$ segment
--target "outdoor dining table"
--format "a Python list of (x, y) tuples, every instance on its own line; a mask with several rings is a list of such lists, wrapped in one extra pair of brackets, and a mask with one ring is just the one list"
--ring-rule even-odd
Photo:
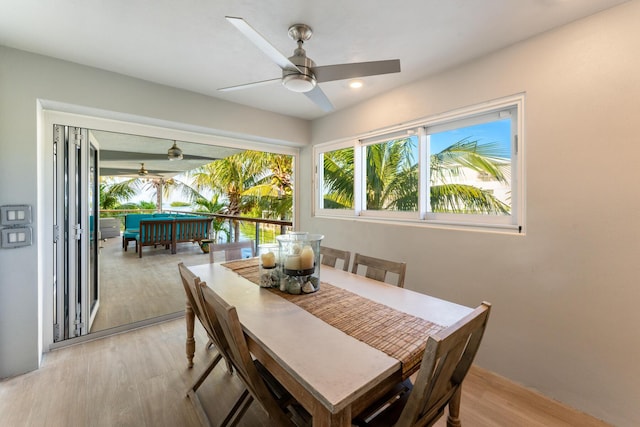
[[(312, 294), (290, 295), (273, 288), (258, 287), (258, 259), (229, 262), (198, 265), (188, 268), (225, 300), (236, 308), (252, 354), (271, 372), (313, 417), (313, 426), (350, 426), (352, 418), (402, 380), (418, 370), (428, 336), (449, 326), (471, 312), (471, 308), (322, 265), (320, 290)], [(186, 310), (187, 336), (186, 350), (189, 366), (193, 365), (195, 346), (193, 337), (194, 315), (188, 301)], [(449, 409), (455, 424), (459, 411), (459, 399), (453, 399)]]

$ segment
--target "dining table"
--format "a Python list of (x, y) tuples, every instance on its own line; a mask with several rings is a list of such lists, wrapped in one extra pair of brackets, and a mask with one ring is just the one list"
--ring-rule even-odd
[[(312, 416), (312, 423), (314, 427), (351, 426), (352, 418), (418, 370), (428, 337), (453, 324), (471, 312), (472, 308), (323, 265), (320, 266), (320, 289), (312, 294), (291, 295), (274, 288), (260, 288), (258, 258), (220, 263), (210, 263), (187, 267), (229, 304), (235, 306), (251, 352)], [(187, 300), (186, 314), (187, 330), (186, 352), (189, 366), (193, 366), (195, 348), (193, 312)], [(448, 425), (456, 425), (459, 412), (459, 398), (450, 402)]]

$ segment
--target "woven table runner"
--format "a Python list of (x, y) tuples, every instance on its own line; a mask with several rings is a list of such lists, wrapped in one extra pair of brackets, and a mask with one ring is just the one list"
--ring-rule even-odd
[[(282, 292), (275, 288), (266, 289), (293, 303), (334, 327), (368, 345), (377, 349), (402, 362), (402, 376), (404, 380), (418, 370), (426, 344), (427, 338), (445, 328), (444, 327), (373, 301), (322, 281), (320, 288), (316, 293), (295, 295)], [(257, 258), (251, 258), (221, 264), (255, 284), (259, 284), (259, 267)]]

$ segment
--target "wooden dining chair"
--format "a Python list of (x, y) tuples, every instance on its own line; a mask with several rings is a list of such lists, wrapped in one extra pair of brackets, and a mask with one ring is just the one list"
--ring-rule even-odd
[(491, 307), (489, 303), (483, 302), (479, 307), (459, 321), (429, 338), (414, 385), (408, 379), (398, 385), (394, 391), (380, 399), (355, 418), (353, 422), (356, 426), (387, 427), (432, 426), (444, 413), (445, 407), (449, 404), (449, 413), (447, 424), (460, 426), (459, 411), (462, 383), (475, 357), (485, 331)]
[[(213, 331), (207, 329), (206, 325), (202, 318), (202, 311), (197, 299), (196, 288), (200, 282), (200, 278), (195, 276), (181, 261), (178, 265), (179, 272), (188, 302), (195, 316), (204, 328), (208, 336), (209, 341), (207, 343), (206, 348), (210, 348), (216, 342), (212, 338)], [(193, 367), (191, 363), (189, 367)]]
[(384, 282), (387, 274), (389, 272), (397, 274), (398, 278), (396, 283), (398, 287), (404, 287), (404, 283), (406, 270), (406, 263), (402, 262), (398, 262), (367, 256), (357, 253), (356, 252), (354, 259), (351, 273), (358, 274), (360, 265), (365, 266), (365, 276), (372, 279)]
[[(188, 300), (196, 318), (199, 320), (206, 332), (209, 339), (206, 347), (215, 346), (217, 353), (207, 367), (190, 388), (187, 392), (187, 396), (191, 399), (200, 418), (203, 418), (204, 411), (196, 393), (197, 390), (211, 372), (223, 358), (226, 360), (229, 373), (233, 373), (233, 367), (228, 352), (228, 347), (220, 329), (215, 327), (206, 316), (203, 306), (198, 295), (197, 289), (203, 286), (203, 282), (196, 276), (181, 262), (178, 265), (179, 271)], [(193, 336), (193, 331), (187, 331), (188, 336)]]
[[(254, 242), (250, 240), (246, 240), (248, 241), (233, 242), (214, 244), (209, 244), (209, 252), (210, 262), (214, 263), (214, 253), (224, 252), (224, 260), (227, 261), (242, 259), (243, 257), (243, 248), (246, 252), (250, 252), (250, 257), (254, 257), (255, 253)], [(245, 255), (244, 258), (248, 258)]]
[(211, 289), (205, 286), (200, 286), (197, 291), (204, 309), (205, 317), (220, 328), (226, 341), (235, 371), (244, 384), (245, 389), (220, 426), (234, 425), (240, 420), (254, 399), (264, 408), (274, 425), (281, 426), (296, 426), (290, 418), (292, 413), (287, 412), (287, 408), (292, 406), (295, 401), (282, 385), (269, 373), (267, 369), (251, 356), (235, 307), (231, 306)]
[(351, 255), (349, 251), (345, 251), (332, 248), (324, 246), (320, 246), (321, 264), (329, 266), (335, 268), (337, 261), (341, 260), (343, 264), (343, 270), (348, 271), (349, 267), (350, 257)]

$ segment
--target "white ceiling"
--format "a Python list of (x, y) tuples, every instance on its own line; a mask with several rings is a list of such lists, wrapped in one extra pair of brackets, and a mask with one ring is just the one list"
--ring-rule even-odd
[(388, 0), (177, 0), (0, 0), (0, 44), (99, 68), (287, 115), (308, 119), (318, 118), (326, 114), (301, 94), (290, 92), (279, 84), (223, 93), (218, 88), (280, 77), (280, 69), (224, 19), (225, 15), (242, 17), (286, 56), (292, 55), (295, 44), (287, 35), (287, 28), (294, 23), (304, 23), (312, 27), (314, 35), (305, 45), (307, 55), (320, 65), (400, 58), (402, 69), (401, 73), (363, 78), (365, 86), (357, 91), (349, 89), (345, 81), (330, 82), (319, 84), (337, 110), (353, 105), (377, 94), (470, 60), (553, 28), (624, 2), (619, 0), (406, 0), (393, 2)]

